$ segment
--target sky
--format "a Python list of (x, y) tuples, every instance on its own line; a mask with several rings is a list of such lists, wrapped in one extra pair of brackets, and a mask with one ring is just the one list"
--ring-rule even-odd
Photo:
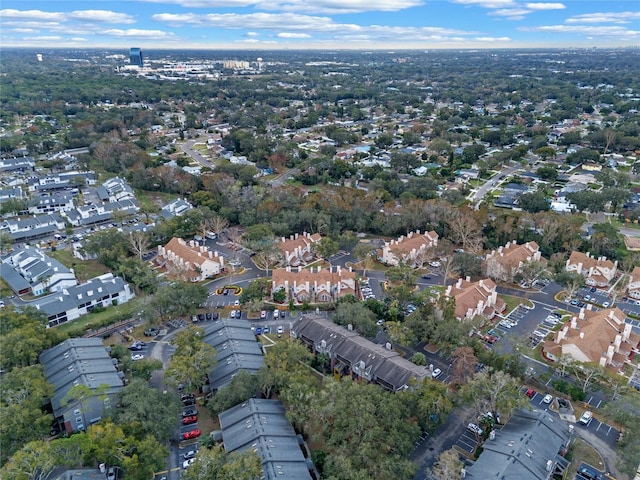
[(120, 1), (98, 0), (1, 0), (0, 5), (0, 48), (19, 47), (42, 48), (75, 48), (210, 49), (274, 50), (293, 49), (350, 49), (373, 50), (465, 48), (626, 47), (640, 45), (640, 0), (572, 0), (568, 1), (520, 0), (138, 0)]

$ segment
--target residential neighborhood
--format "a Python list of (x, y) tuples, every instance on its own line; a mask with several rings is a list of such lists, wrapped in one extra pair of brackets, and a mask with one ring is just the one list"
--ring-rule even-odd
[[(44, 62), (17, 50), (7, 55), (0, 121), (0, 367), (2, 374), (0, 477), (20, 478), (23, 464), (57, 478), (247, 479), (365, 478), (431, 480), (472, 478), (565, 479), (631, 479), (640, 462), (637, 457), (640, 332), (640, 99), (635, 50), (443, 51), (263, 52), (148, 52), (134, 46), (126, 51), (61, 50)], [(24, 94), (25, 77), (47, 100)]]

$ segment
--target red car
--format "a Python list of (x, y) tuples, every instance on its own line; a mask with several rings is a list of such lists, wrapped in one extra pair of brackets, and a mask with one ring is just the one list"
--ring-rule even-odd
[(199, 429), (195, 429), (181, 434), (180, 439), (183, 440), (193, 439), (198, 437), (201, 435), (201, 431)]
[(533, 389), (528, 389), (526, 392), (526, 396), (530, 398), (532, 398), (536, 395), (536, 391)]
[(198, 419), (197, 416), (190, 416), (183, 418), (182, 422), (184, 426), (185, 425), (189, 425), (195, 423), (197, 423)]

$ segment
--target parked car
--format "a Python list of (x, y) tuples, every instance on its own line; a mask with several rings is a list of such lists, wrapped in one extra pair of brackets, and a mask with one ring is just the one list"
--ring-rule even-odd
[(277, 330), (277, 334), (279, 338), (283, 336), (284, 330), (283, 326), (278, 326)]
[(256, 327), (255, 332), (256, 335), (260, 335), (264, 332), (262, 332), (262, 327)]
[(182, 455), (185, 460), (187, 460), (195, 458), (196, 454), (197, 454), (197, 450), (191, 450)]
[(260, 313), (260, 317), (261, 319), (265, 319), (267, 315), (267, 312), (264, 310), (263, 309)]
[(589, 425), (591, 422), (593, 417), (593, 413), (590, 411), (585, 411), (582, 415), (579, 420), (580, 423), (584, 425)]
[(526, 394), (527, 397), (532, 398), (536, 395), (536, 391), (533, 389), (528, 389), (525, 394)]
[(145, 330), (144, 333), (145, 336), (156, 336), (158, 335), (160, 331), (158, 328), (154, 327), (150, 327)]
[(230, 318), (236, 318), (236, 310), (231, 310), (230, 314)]
[(212, 320), (213, 318), (213, 314), (211, 312), (207, 312), (205, 316), (206, 318), (206, 320)]
[(201, 435), (201, 431), (199, 429), (195, 429), (190, 431), (182, 433), (180, 437), (181, 440), (185, 440), (192, 439), (199, 437)]
[(432, 378), (434, 378), (434, 379), (440, 376), (442, 373), (441, 369), (437, 368), (433, 370), (432, 374)]
[(191, 416), (197, 416), (198, 413), (196, 408), (195, 407), (191, 407), (184, 410), (182, 413), (183, 418), (185, 418)]
[(107, 480), (115, 480), (116, 478), (116, 474), (115, 467), (111, 466), (113, 467), (109, 467), (109, 468), (106, 475)]
[(273, 312), (273, 316), (274, 320), (275, 318), (279, 318), (279, 310), (277, 309), (276, 308)]
[(603, 307), (604, 308), (608, 308), (610, 306), (610, 302), (606, 301), (605, 302), (604, 301), (602, 305)]
[(479, 436), (483, 435), (483, 431), (482, 428), (477, 425), (473, 423), (469, 423), (467, 426), (467, 429), (472, 432)]
[(196, 416), (189, 416), (183, 418), (182, 423), (184, 425), (188, 425), (192, 424), (197, 423), (198, 419), (198, 417)]
[(268, 334), (270, 333), (270, 329), (268, 325), (267, 327), (266, 324), (263, 328), (263, 334)]
[(189, 458), (191, 459), (184, 460), (182, 464), (182, 468), (184, 469), (186, 469), (191, 465), (192, 465), (195, 460), (195, 458)]
[(550, 404), (552, 402), (553, 398), (554, 397), (550, 394), (546, 394), (543, 399), (542, 402), (546, 404)]
[(131, 360), (133, 361), (137, 361), (140, 360), (144, 358), (144, 355), (140, 354), (134, 354), (131, 356)]

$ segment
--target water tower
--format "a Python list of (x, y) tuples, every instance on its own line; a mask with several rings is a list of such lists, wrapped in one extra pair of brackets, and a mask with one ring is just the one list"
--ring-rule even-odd
[(39, 53), (35, 55), (37, 56), (36, 57), (38, 62), (42, 62), (43, 60), (43, 55)]
[(258, 70), (261, 71), (262, 71), (263, 65), (263, 59), (260, 57), (258, 57), (257, 60), (258, 66)]

